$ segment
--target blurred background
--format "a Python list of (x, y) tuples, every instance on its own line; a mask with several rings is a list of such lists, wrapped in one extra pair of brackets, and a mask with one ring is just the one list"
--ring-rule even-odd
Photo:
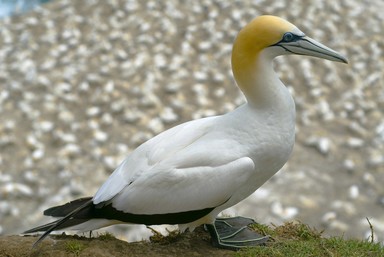
[[(279, 57), (275, 62), (276, 70), (293, 94), (297, 109), (297, 138), (293, 154), (283, 169), (253, 195), (238, 205), (225, 211), (227, 215), (249, 216), (262, 223), (277, 225), (289, 220), (300, 220), (320, 230), (325, 229), (325, 235), (339, 235), (363, 239), (371, 235), (367, 217), (373, 225), (376, 240), (384, 241), (384, 88), (383, 84), (384, 58), (383, 52), (384, 4), (382, 0), (357, 1), (347, 0), (300, 1), (296, 0), (221, 1), (217, 0), (196, 1), (84, 0), (54, 0), (39, 6), (46, 1), (0, 1), (0, 234), (14, 234), (51, 220), (41, 214), (43, 210), (53, 205), (62, 204), (75, 198), (92, 195), (124, 157), (146, 140), (170, 127), (185, 121), (228, 112), (244, 102), (244, 98), (235, 85), (231, 74), (230, 59), (232, 43), (239, 29), (255, 17), (262, 14), (272, 14), (288, 19), (308, 35), (348, 57), (348, 65), (305, 57), (291, 56)], [(122, 239), (139, 240), (151, 233), (143, 226), (117, 226), (109, 230)]]
[(50, 1), (52, 0), (0, 0), (0, 18), (6, 17), (8, 16), (21, 14), (37, 7), (41, 5)]

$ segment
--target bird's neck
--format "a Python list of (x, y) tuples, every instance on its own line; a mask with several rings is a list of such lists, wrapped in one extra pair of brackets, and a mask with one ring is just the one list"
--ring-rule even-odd
[(272, 57), (266, 52), (261, 51), (257, 53), (242, 52), (238, 49), (234, 48), (232, 56), (232, 67), (235, 79), (239, 88), (241, 89), (245, 96), (249, 105), (253, 106), (259, 109), (263, 109), (273, 107), (273, 108), (278, 107), (282, 100), (286, 104), (291, 104), (292, 99), (288, 91), (275, 72), (273, 68)]
[[(252, 57), (245, 55), (240, 52), (234, 52), (232, 58), (232, 66), (235, 78), (238, 85), (243, 92), (247, 99), (247, 103), (235, 110), (234, 115), (237, 119), (239, 116), (242, 120), (234, 120), (241, 127), (237, 130), (242, 131), (246, 130), (249, 134), (243, 144), (249, 146), (251, 158), (258, 159), (254, 154), (260, 153), (260, 145), (261, 141), (272, 143), (267, 151), (268, 156), (268, 151), (279, 160), (273, 164), (278, 169), (286, 162), (294, 144), (295, 132), (295, 105), (292, 97), (289, 91), (280, 80), (274, 71), (272, 62), (273, 56), (269, 56), (267, 52), (262, 52)], [(258, 133), (266, 133), (260, 137)], [(239, 141), (244, 140), (242, 136)], [(234, 123), (232, 118), (232, 124)]]

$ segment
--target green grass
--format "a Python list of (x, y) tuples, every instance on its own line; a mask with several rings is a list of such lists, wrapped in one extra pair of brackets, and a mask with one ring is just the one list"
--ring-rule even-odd
[(85, 245), (80, 242), (79, 242), (75, 240), (68, 240), (70, 241), (66, 242), (65, 248), (66, 252), (74, 254), (76, 256), (78, 256), (81, 252), (81, 251), (85, 249)]
[(246, 256), (271, 257), (293, 256), (298, 257), (345, 257), (362, 257), (360, 256), (369, 257), (384, 256), (384, 247), (378, 243), (373, 243), (367, 240), (345, 239), (341, 237), (333, 237), (327, 238), (322, 236), (322, 232), (315, 230), (304, 224), (290, 222), (283, 225), (284, 226), (272, 227), (258, 224), (253, 226), (256, 231), (262, 234), (271, 236), (271, 239), (266, 246), (261, 246), (242, 250), (236, 253), (235, 256), (240, 257)]
[(97, 238), (101, 240), (106, 241), (117, 238), (111, 233), (109, 232), (105, 232), (103, 233), (98, 235)]
[(151, 243), (155, 243), (164, 244), (162, 245), (170, 244), (177, 241), (178, 240), (182, 237), (178, 230), (170, 231), (167, 228), (168, 235), (165, 236), (161, 234), (161, 233), (150, 227), (147, 228), (150, 229), (152, 231), (153, 235), (149, 238)]

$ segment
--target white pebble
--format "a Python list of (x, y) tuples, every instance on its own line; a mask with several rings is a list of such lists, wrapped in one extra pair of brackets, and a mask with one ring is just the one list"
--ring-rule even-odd
[(347, 171), (354, 171), (356, 166), (354, 161), (350, 159), (346, 159), (345, 161), (344, 159), (343, 166)]
[(70, 112), (66, 110), (62, 111), (61, 111), (58, 116), (60, 120), (66, 123), (71, 123), (74, 119), (74, 115)]
[(155, 66), (159, 68), (163, 68), (167, 66), (167, 61), (166, 57), (162, 54), (156, 54), (154, 57), (154, 62)]
[(314, 137), (310, 137), (305, 143), (309, 146), (313, 146), (321, 153), (325, 155), (329, 153), (330, 151), (331, 146), (331, 142), (329, 138), (322, 137), (318, 137), (312, 136)]
[(270, 196), (271, 192), (270, 190), (264, 187), (260, 187), (262, 188), (257, 189), (257, 191), (250, 196), (253, 200), (254, 198), (256, 202), (262, 199), (266, 199)]
[(160, 115), (161, 119), (166, 123), (172, 123), (178, 120), (179, 117), (178, 116), (174, 111), (173, 109), (169, 107), (165, 107)]
[(115, 87), (115, 86), (114, 82), (110, 80), (111, 81), (109, 81), (106, 83), (104, 88), (105, 92), (110, 93), (112, 93), (114, 91)]
[(210, 49), (212, 47), (212, 43), (209, 41), (202, 41), (204, 42), (200, 42), (198, 46), (201, 51), (205, 51)]
[(376, 128), (375, 131), (378, 136), (381, 140), (382, 141), (384, 142), (384, 122), (380, 123)]
[(77, 139), (75, 135), (74, 134), (66, 133), (65, 133), (61, 131), (57, 131), (55, 134), (56, 137), (58, 138), (62, 141), (66, 143), (72, 143), (76, 142)]
[(73, 143), (68, 143), (70, 144), (66, 144), (60, 151), (60, 155), (65, 156), (75, 156), (81, 153), (81, 149), (78, 145)]
[(112, 102), (110, 107), (113, 113), (117, 113), (123, 111), (125, 108), (125, 102), (121, 100), (116, 101)]
[(89, 90), (90, 87), (88, 82), (86, 81), (84, 81), (80, 83), (79, 86), (80, 91), (81, 91), (85, 92)]
[(330, 230), (331, 229), (338, 230), (343, 232), (347, 231), (349, 227), (348, 224), (345, 223), (341, 221), (337, 220), (333, 220), (329, 225)]
[(152, 118), (148, 124), (148, 127), (153, 133), (157, 134), (163, 131), (164, 131), (164, 126), (160, 118), (154, 118), (153, 120)]
[(89, 120), (88, 123), (87, 122), (89, 128), (95, 130), (99, 129), (100, 125), (96, 120), (92, 119), (93, 120)]
[(4, 128), (8, 131), (12, 131), (15, 127), (16, 124), (14, 120), (8, 120), (4, 121)]
[(28, 170), (24, 172), (24, 177), (26, 181), (34, 183), (39, 181), (39, 178), (35, 172)]
[(271, 209), (272, 213), (281, 218), (284, 220), (288, 220), (293, 218), (299, 213), (298, 208), (294, 207), (286, 207), (284, 208), (282, 204), (279, 202), (274, 202), (273, 204), (272, 202)]
[(34, 150), (32, 154), (32, 158), (35, 160), (39, 160), (43, 158), (45, 154), (45, 153), (44, 149), (40, 148), (39, 148), (35, 150)]
[(299, 197), (299, 201), (300, 203), (304, 208), (313, 209), (318, 207), (318, 204), (312, 199), (314, 198), (304, 195), (300, 195)]
[(175, 93), (179, 91), (181, 86), (181, 84), (172, 82), (168, 84), (165, 87), (165, 91), (168, 93)]
[(127, 110), (124, 114), (124, 120), (129, 123), (133, 123), (137, 122), (140, 118), (140, 114), (139, 111), (129, 110)]
[(332, 208), (333, 208), (341, 211), (346, 213), (348, 215), (354, 215), (356, 212), (356, 206), (350, 202), (338, 200), (336, 200), (331, 203)]
[(6, 174), (0, 173), (0, 182), (4, 183), (6, 182), (10, 182), (12, 180), (12, 176), (10, 174)]
[(349, 129), (353, 132), (357, 134), (362, 137), (366, 136), (367, 134), (367, 132), (365, 128), (364, 128), (358, 123), (354, 121), (352, 121), (348, 126)]
[(41, 121), (40, 123), (40, 127), (43, 132), (48, 132), (52, 131), (52, 130), (54, 127), (54, 123), (50, 121)]
[(336, 212), (332, 211), (325, 213), (322, 217), (321, 219), (324, 224), (328, 224), (329, 223), (337, 218), (337, 216)]
[(7, 215), (11, 213), (11, 208), (12, 208), (10, 203), (6, 201), (0, 201), (0, 214), (3, 215)]
[(100, 142), (104, 142), (107, 141), (108, 137), (108, 134), (102, 131), (98, 130), (93, 133), (95, 139)]
[(33, 149), (35, 149), (43, 145), (37, 140), (37, 139), (34, 135), (30, 134), (28, 135), (27, 136), (26, 141), (27, 145)]
[(146, 93), (140, 100), (140, 105), (144, 107), (155, 107), (161, 102), (159, 98), (155, 95), (152, 93)]
[(121, 160), (118, 159), (114, 156), (106, 156), (104, 157), (103, 158), (103, 162), (104, 164), (107, 168), (112, 170), (116, 168), (119, 164)]
[(367, 162), (369, 166), (373, 167), (377, 167), (384, 164), (384, 154), (379, 151), (372, 151), (370, 154), (368, 162)]
[(93, 107), (89, 107), (86, 111), (86, 115), (89, 117), (93, 117), (99, 115), (101, 111), (102, 110), (98, 107), (94, 106)]
[(357, 185), (352, 185), (351, 187), (350, 185), (349, 192), (349, 198), (352, 199), (356, 199), (359, 195), (359, 189)]
[(113, 118), (111, 114), (109, 113), (104, 113), (101, 118), (101, 122), (104, 124), (111, 125), (113, 122)]
[(376, 184), (376, 180), (374, 176), (371, 173), (365, 172), (363, 176), (363, 178), (364, 182), (365, 182), (371, 185), (375, 185)]
[(364, 144), (364, 140), (360, 138), (352, 137), (350, 138), (348, 138), (347, 143), (348, 146), (352, 148), (359, 148), (363, 146)]
[(8, 183), (4, 185), (0, 191), (0, 193), (7, 195), (9, 194), (18, 196), (19, 195), (28, 196), (32, 196), (33, 192), (31, 188), (23, 184), (17, 183)]
[(120, 143), (119, 142), (116, 146), (117, 151), (121, 154), (122, 154), (126, 155), (129, 149), (128, 145)]
[(205, 72), (201, 71), (195, 71), (194, 74), (194, 78), (198, 81), (203, 81), (207, 80), (208, 76), (209, 75)]

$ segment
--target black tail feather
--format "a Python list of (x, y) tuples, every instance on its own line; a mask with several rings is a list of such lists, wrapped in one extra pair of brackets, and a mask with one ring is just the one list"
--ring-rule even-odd
[[(41, 231), (45, 231), (40, 237), (32, 246), (35, 247), (47, 236), (54, 230), (58, 230), (80, 224), (90, 219), (90, 217), (84, 218), (78, 217), (78, 214), (82, 214), (89, 213), (89, 211), (93, 206), (92, 198), (84, 198), (74, 201), (77, 208), (73, 208), (69, 207), (70, 203), (60, 206), (54, 207), (47, 210), (49, 214), (53, 209), (55, 212), (62, 207), (66, 207), (63, 209), (66, 210), (71, 209), (72, 211), (64, 213), (68, 213), (62, 218), (58, 220), (29, 230), (23, 233), (31, 233)], [(80, 201), (82, 204), (79, 206)], [(58, 214), (59, 212), (55, 213)], [(79, 215), (82, 216), (84, 215)]]
[(23, 232), (23, 234), (27, 234), (39, 232), (48, 230), (51, 227), (57, 223), (57, 221), (53, 221), (53, 222), (39, 226), (28, 230)]
[(55, 225), (60, 221), (60, 219), (37, 227), (31, 229), (23, 232), (23, 234), (29, 234), (39, 232), (44, 232), (51, 228), (52, 226), (56, 226), (54, 230), (62, 230), (66, 228), (74, 226), (85, 222), (89, 220), (90, 219), (80, 219), (74, 218), (76, 219), (71, 219), (66, 222), (60, 226)]
[(25, 231), (24, 234), (45, 231), (34, 244), (33, 247), (37, 246), (40, 242), (54, 230), (62, 230), (85, 222), (94, 219), (104, 219), (136, 224), (154, 225), (167, 224), (184, 224), (192, 222), (201, 218), (209, 214), (216, 207), (211, 207), (202, 209), (171, 213), (149, 214), (135, 214), (116, 209), (111, 203), (94, 205), (91, 197), (86, 198), (81, 198), (60, 206), (56, 206), (48, 209), (44, 212), (45, 215), (62, 218), (53, 222)]

